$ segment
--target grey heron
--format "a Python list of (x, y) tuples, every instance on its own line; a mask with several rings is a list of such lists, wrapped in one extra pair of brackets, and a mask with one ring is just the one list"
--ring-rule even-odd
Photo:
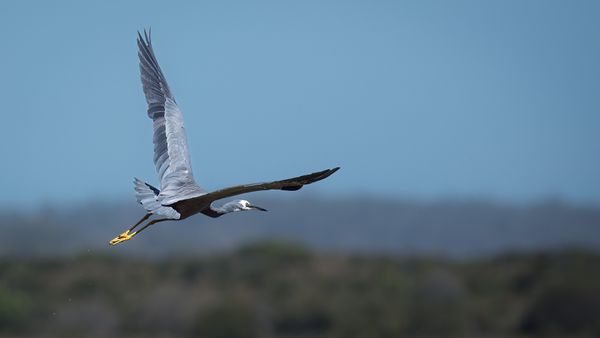
[[(298, 190), (303, 186), (326, 178), (336, 172), (340, 167), (328, 169), (305, 175), (277, 181), (240, 185), (209, 192), (200, 187), (194, 179), (182, 114), (159, 66), (152, 47), (150, 32), (144, 31), (144, 37), (139, 31), (137, 40), (139, 64), (143, 89), (148, 107), (147, 113), (153, 122), (154, 162), (160, 183), (160, 189), (136, 178), (134, 184), (136, 198), (146, 211), (146, 215), (126, 231), (108, 242), (113, 245), (129, 240), (148, 227), (159, 222), (182, 220), (199, 213), (215, 218), (228, 213), (251, 210), (268, 211), (245, 200), (236, 200), (217, 207), (213, 202), (225, 198), (250, 192), (274, 189), (292, 191)], [(161, 216), (149, 221), (137, 231), (135, 229), (153, 215)]]

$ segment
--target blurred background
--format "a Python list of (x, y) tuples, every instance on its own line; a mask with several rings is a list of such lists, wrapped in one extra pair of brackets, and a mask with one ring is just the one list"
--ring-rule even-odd
[[(86, 2), (80, 1), (0, 2), (0, 95), (4, 125), (0, 136), (2, 193), (0, 197), (0, 337), (513, 337), (596, 337), (600, 335), (600, 129), (600, 3), (593, 1), (528, 1), (171, 1)], [(137, 62), (136, 31), (151, 27), (156, 55), (184, 114), (196, 179), (208, 191), (236, 184), (281, 179), (336, 166), (343, 168), (330, 178), (296, 192), (265, 192), (244, 196), (270, 212), (231, 214), (215, 220), (200, 215), (181, 222), (161, 223), (125, 244), (110, 248), (107, 242), (145, 214), (133, 197), (133, 176), (157, 185), (152, 159), (151, 122), (146, 115)]]

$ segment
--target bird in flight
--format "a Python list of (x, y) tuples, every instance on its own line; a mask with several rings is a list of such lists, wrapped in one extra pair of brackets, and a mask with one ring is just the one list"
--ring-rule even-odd
[[(154, 162), (160, 182), (160, 189), (138, 179), (134, 178), (134, 184), (136, 199), (146, 209), (146, 214), (133, 226), (113, 239), (109, 243), (113, 245), (129, 240), (148, 227), (159, 222), (181, 220), (199, 213), (215, 218), (233, 212), (253, 210), (268, 211), (245, 200), (235, 200), (216, 207), (213, 202), (228, 197), (261, 190), (278, 190), (295, 191), (306, 185), (326, 178), (337, 171), (339, 167), (283, 180), (269, 182), (240, 185), (209, 192), (200, 187), (196, 182), (193, 175), (182, 114), (159, 66), (152, 47), (150, 32), (144, 31), (144, 37), (138, 32), (137, 44), (140, 70), (143, 89), (148, 106), (147, 112), (153, 123)], [(133, 231), (153, 215), (160, 217), (149, 221), (137, 231)]]

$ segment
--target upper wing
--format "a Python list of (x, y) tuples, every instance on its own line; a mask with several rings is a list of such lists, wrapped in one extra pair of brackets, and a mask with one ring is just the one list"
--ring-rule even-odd
[(212, 202), (224, 198), (250, 192), (265, 190), (285, 190), (292, 191), (300, 189), (304, 185), (309, 184), (324, 179), (328, 177), (337, 171), (340, 168), (338, 167), (332, 169), (328, 169), (310, 174), (283, 180), (270, 182), (241, 185), (223, 189), (212, 192), (197, 198)]
[(196, 184), (193, 176), (182, 114), (178, 107), (155, 57), (152, 47), (150, 36), (144, 30), (144, 37), (138, 32), (137, 44), (141, 78), (143, 89), (148, 106), (148, 115), (153, 121), (154, 162), (159, 176), (161, 191), (160, 196), (163, 204), (171, 204), (180, 200), (199, 196), (206, 192)]

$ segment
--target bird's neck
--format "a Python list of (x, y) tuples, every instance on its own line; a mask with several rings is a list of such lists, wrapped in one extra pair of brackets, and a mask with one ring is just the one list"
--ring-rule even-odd
[(222, 206), (216, 206), (212, 204), (210, 206), (210, 210), (213, 212), (217, 215), (216, 217), (229, 213), (235, 212), (240, 210), (235, 204), (231, 203), (227, 203)]
[(218, 206), (210, 205), (210, 209), (214, 212), (220, 215), (223, 215), (230, 212), (231, 211), (228, 211), (223, 208)]
[(228, 212), (226, 212), (219, 207), (215, 207), (211, 205), (208, 205), (210, 206), (206, 208), (201, 211), (201, 213), (210, 217), (215, 218), (219, 217)]

